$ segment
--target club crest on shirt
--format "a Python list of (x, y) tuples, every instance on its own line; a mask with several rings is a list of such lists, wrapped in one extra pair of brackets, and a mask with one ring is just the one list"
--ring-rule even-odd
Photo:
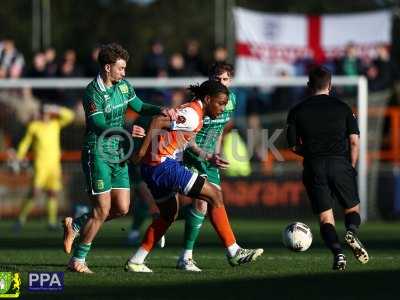
[(92, 101), (91, 101), (88, 106), (88, 109), (89, 113), (93, 113), (97, 111), (97, 108), (94, 102)]
[(182, 124), (186, 122), (186, 118), (184, 116), (180, 115), (177, 117), (176, 123), (178, 124)]
[(119, 86), (120, 91), (123, 93), (128, 93), (129, 91), (128, 86), (125, 84), (123, 84)]

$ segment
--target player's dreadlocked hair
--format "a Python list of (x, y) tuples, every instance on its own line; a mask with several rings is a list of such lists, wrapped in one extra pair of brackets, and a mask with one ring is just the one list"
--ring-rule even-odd
[(209, 77), (209, 79), (215, 80), (215, 77), (220, 75), (224, 73), (225, 71), (231, 77), (235, 76), (234, 75), (234, 68), (231, 64), (224, 62), (215, 62), (210, 68), (208, 73)]
[(210, 96), (216, 96), (220, 93), (226, 94), (229, 98), (229, 92), (227, 88), (219, 82), (218, 82), (214, 80), (206, 80), (208, 81), (204, 81), (201, 85), (190, 85), (189, 90), (192, 94), (194, 98), (195, 99), (204, 100), (204, 99), (207, 95)]
[(127, 51), (120, 45), (116, 43), (112, 43), (110, 44), (103, 45), (100, 47), (100, 51), (98, 57), (98, 61), (101, 67), (103, 67), (107, 64), (114, 64), (118, 59), (122, 59), (126, 61), (126, 63), (129, 59), (129, 55)]

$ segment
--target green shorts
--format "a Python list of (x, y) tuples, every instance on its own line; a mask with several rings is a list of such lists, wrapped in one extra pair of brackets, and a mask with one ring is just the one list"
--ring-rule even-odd
[(108, 162), (99, 154), (90, 149), (82, 149), (82, 166), (86, 179), (88, 192), (92, 195), (102, 194), (103, 193), (108, 192), (112, 189), (130, 189), (130, 184), (127, 162), (115, 163)]
[(193, 171), (197, 172), (201, 176), (202, 176), (206, 177), (209, 182), (214, 184), (220, 187), (221, 183), (219, 169), (206, 161), (202, 160), (197, 157), (193, 157), (193, 155), (187, 152), (184, 152), (183, 161), (185, 166), (192, 170)]

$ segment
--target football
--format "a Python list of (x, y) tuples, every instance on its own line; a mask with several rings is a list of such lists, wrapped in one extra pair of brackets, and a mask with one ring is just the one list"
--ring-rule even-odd
[(293, 251), (300, 252), (305, 251), (311, 246), (312, 242), (312, 233), (310, 228), (305, 224), (300, 222), (296, 222), (288, 225), (283, 231), (283, 244), (288, 248)]

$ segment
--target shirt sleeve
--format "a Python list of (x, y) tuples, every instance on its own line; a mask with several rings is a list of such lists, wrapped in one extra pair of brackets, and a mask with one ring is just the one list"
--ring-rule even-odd
[(200, 123), (200, 118), (198, 114), (193, 108), (189, 107), (184, 107), (186, 108), (180, 109), (176, 112), (178, 116), (176, 121), (171, 122), (171, 130), (182, 131), (194, 132), (198, 127)]
[(89, 118), (99, 114), (103, 114), (104, 113), (103, 108), (103, 101), (100, 95), (99, 96), (96, 92), (92, 92), (88, 89), (85, 93), (83, 101), (83, 105), (86, 116)]
[(297, 145), (297, 134), (296, 125), (295, 112), (292, 110), (290, 110), (287, 120), (287, 140), (289, 147), (293, 147)]
[(97, 135), (101, 135), (102, 133), (108, 129), (112, 129), (113, 127), (107, 125), (105, 119), (104, 114), (100, 113), (102, 114), (95, 114), (91, 116), (88, 120), (88, 125), (90, 129), (94, 131)]
[(348, 135), (355, 134), (359, 135), (360, 134), (358, 126), (358, 122), (356, 117), (355, 115), (350, 108), (349, 106), (348, 109), (346, 120), (347, 133)]

